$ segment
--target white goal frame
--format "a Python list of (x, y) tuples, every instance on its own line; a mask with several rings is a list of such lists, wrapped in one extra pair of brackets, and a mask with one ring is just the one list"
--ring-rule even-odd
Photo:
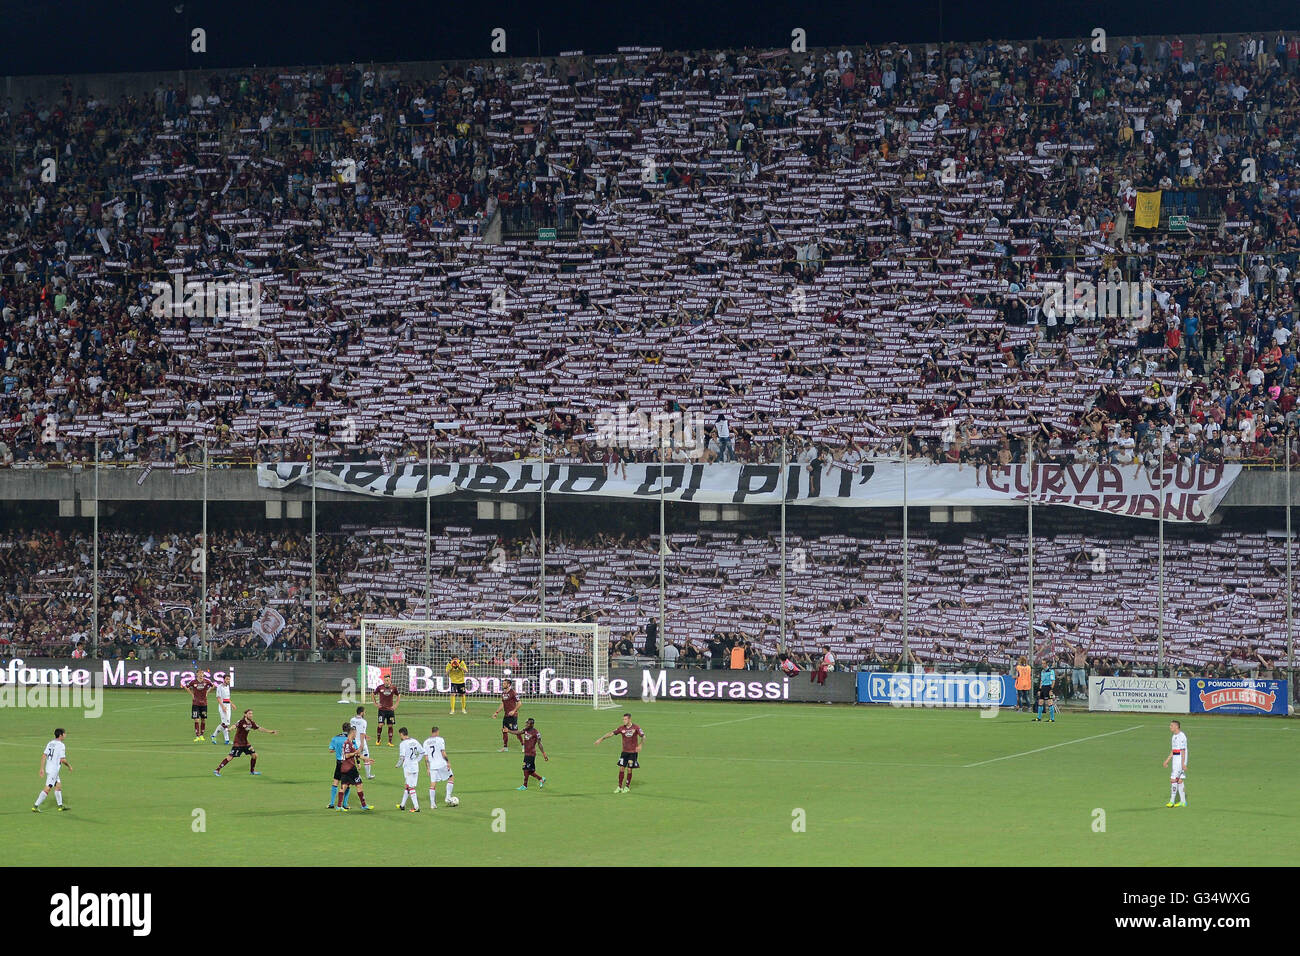
[[(520, 698), (566, 703), (590, 703), (594, 710), (616, 707), (610, 693), (608, 630), (595, 623), (562, 621), (507, 621), (371, 618), (361, 618), (361, 692), (367, 696), (371, 693), (368, 667), (377, 666), (430, 668), (429, 680), (441, 677), (450, 652), (433, 644), (438, 635), (453, 632), (538, 633), (535, 655), (538, 666), (533, 674), (522, 659), (518, 671), (488, 666), (495, 676), (470, 675), (476, 686), (486, 685), (487, 690), (469, 690), (472, 698), (498, 694), (501, 680), (510, 679), (520, 691)], [(584, 636), (586, 662), (571, 652), (547, 649), (547, 636), (554, 633)], [(379, 644), (373, 637), (379, 631), (406, 634), (400, 662), (386, 661), (379, 660), (380, 648), (391, 648), (391, 643)], [(444, 690), (411, 690), (412, 679), (408, 672), (396, 686), (403, 696), (426, 697), (443, 696)], [(421, 634), (424, 639), (412, 647)]]

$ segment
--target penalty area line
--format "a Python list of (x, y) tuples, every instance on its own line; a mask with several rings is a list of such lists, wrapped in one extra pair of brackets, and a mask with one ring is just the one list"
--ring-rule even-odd
[(1118, 730), (1062, 742), (1040, 748), (963, 765), (963, 770), (1001, 761), (1034, 754), (1087, 741), (1124, 733), (1139, 729), (1145, 725), (1134, 725), (1134, 726)]

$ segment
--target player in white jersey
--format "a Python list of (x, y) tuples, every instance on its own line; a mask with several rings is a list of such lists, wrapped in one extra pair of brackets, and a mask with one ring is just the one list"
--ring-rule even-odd
[(425, 740), (423, 746), (427, 761), (430, 779), (429, 788), (430, 807), (436, 808), (436, 784), (442, 781), (446, 781), (445, 800), (451, 805), (454, 786), (454, 776), (447, 757), (445, 740), (439, 734), (439, 728), (433, 725), (430, 737)]
[(1162, 766), (1171, 766), (1171, 787), (1170, 798), (1167, 807), (1186, 807), (1185, 774), (1188, 764), (1188, 744), (1186, 735), (1181, 730), (1181, 723), (1177, 720), (1172, 720), (1169, 727), (1172, 736), (1170, 754), (1165, 759)]
[(370, 756), (368, 746), (368, 722), (364, 716), (365, 710), (364, 706), (357, 706), (356, 715), (349, 722), (357, 730), (356, 740), (365, 767), (367, 779), (374, 779), (373, 768), (373, 762)]
[(411, 812), (419, 812), (418, 798), (416, 792), (419, 777), (420, 765), (426, 752), (419, 742), (409, 736), (407, 728), (402, 726), (399, 730), (400, 742), (397, 766), (403, 770), (405, 787), (401, 801), (397, 807), (400, 810), (405, 809), (408, 797), (412, 804)]
[(63, 803), (60, 775), (63, 767), (72, 768), (66, 757), (65, 732), (64, 728), (57, 728), (52, 739), (42, 753), (40, 773), (45, 777), (45, 786), (33, 805), (33, 812), (41, 812), (40, 806), (53, 789), (59, 810), (64, 811), (68, 809)]
[(231, 696), (231, 690), (232, 678), (228, 675), (223, 674), (214, 678), (215, 686), (214, 691), (217, 697), (220, 720), (220, 726), (216, 728), (211, 736), (211, 740), (214, 745), (218, 745), (217, 734), (221, 733), (224, 737), (224, 744), (231, 744), (230, 733), (232, 711)]

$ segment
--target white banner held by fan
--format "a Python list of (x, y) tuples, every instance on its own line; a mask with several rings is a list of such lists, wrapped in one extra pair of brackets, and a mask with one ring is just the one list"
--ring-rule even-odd
[[(1037, 505), (1061, 505), (1125, 516), (1158, 519), (1163, 485), (1165, 521), (1206, 523), (1241, 472), (1240, 465), (1181, 465), (1166, 467), (1163, 479), (1139, 468), (1099, 464), (1064, 465), (1041, 463), (1033, 465), (1032, 498)], [(655, 499), (662, 493), (668, 500), (713, 504), (779, 505), (781, 500), (780, 464), (698, 463), (628, 464), (625, 473), (603, 464), (546, 464), (546, 494), (551, 495)], [(435, 464), (407, 463), (385, 468), (378, 463), (336, 464), (316, 469), (316, 488), (384, 497), (427, 497), (459, 493), (475, 495), (537, 495), (542, 483), (540, 463), (514, 461), (497, 464)], [(1007, 506), (1031, 498), (1029, 465), (979, 466), (908, 462), (907, 467), (908, 506)], [(903, 504), (903, 463), (891, 459), (851, 466), (788, 464), (787, 503), (806, 506), (898, 508)], [(306, 464), (258, 465), (258, 485), (263, 488), (280, 489), (310, 482), (311, 468)]]

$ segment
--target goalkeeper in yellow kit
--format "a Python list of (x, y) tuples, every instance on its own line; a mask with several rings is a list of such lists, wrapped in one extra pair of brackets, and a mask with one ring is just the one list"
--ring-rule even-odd
[(466, 680), (468, 675), (467, 665), (458, 657), (453, 657), (445, 667), (445, 671), (449, 679), (451, 690), (451, 706), (450, 715), (455, 713), (457, 697), (459, 697), (463, 714), (467, 714)]

